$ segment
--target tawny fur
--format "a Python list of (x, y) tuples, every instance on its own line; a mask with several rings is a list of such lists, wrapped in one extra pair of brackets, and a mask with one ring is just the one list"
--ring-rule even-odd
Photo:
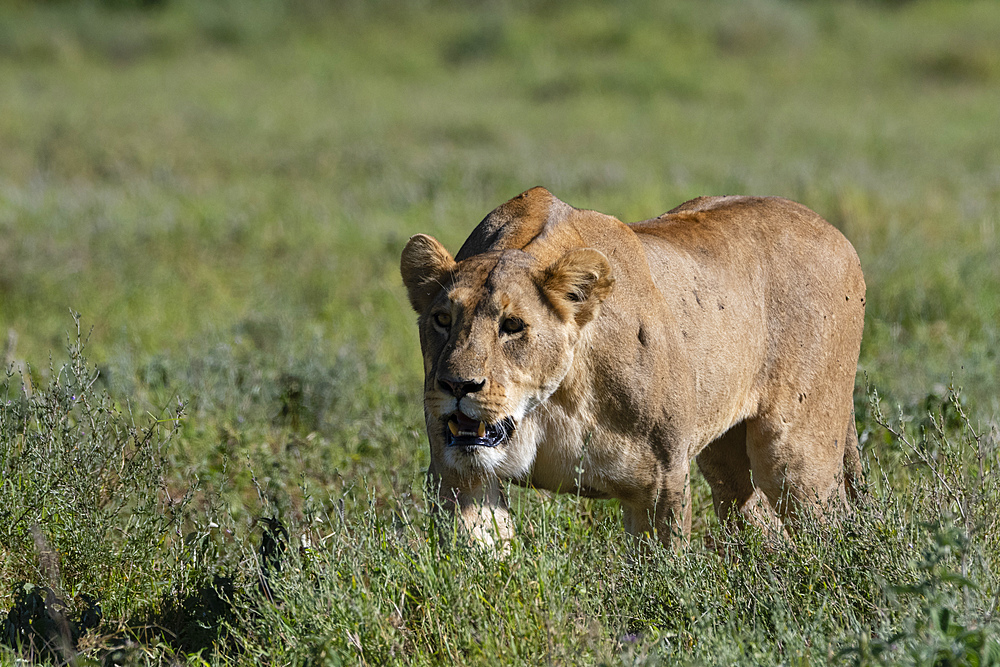
[[(701, 197), (657, 218), (627, 225), (608, 215), (574, 208), (536, 187), (498, 207), (476, 227), (455, 258), (430, 236), (414, 235), (402, 253), (401, 271), (412, 305), (417, 312), (425, 371), (425, 415), (431, 453), (430, 481), (475, 537), (488, 543), (514, 534), (501, 487), (506, 481), (622, 501), (626, 529), (632, 534), (656, 534), (665, 544), (683, 539), (690, 531), (690, 463), (695, 459), (712, 488), (715, 510), (724, 522), (746, 521), (778, 530), (804, 510), (822, 514), (855, 489), (861, 474), (851, 400), (864, 319), (865, 285), (858, 257), (842, 234), (809, 209), (781, 198)], [(491, 425), (512, 417), (517, 428), (501, 446), (467, 451), (445, 445), (446, 420), (457, 411)], [(456, 395), (441, 380), (470, 383), (477, 390)]]

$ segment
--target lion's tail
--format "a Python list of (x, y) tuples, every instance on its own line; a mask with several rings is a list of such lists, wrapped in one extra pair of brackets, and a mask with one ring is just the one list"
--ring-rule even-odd
[(864, 473), (860, 457), (859, 446), (853, 409), (852, 410), (847, 431), (845, 444), (843, 464), (844, 470), (844, 482), (846, 494), (852, 504), (857, 503), (865, 490)]

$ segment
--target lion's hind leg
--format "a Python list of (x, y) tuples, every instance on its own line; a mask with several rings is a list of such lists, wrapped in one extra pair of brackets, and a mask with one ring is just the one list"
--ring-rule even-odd
[(852, 411), (849, 419), (844, 452), (844, 486), (846, 498), (853, 503), (857, 503), (863, 495), (865, 487), (864, 472), (860, 457), (860, 452), (855, 420), (855, 415)]
[(783, 527), (766, 495), (754, 483), (747, 448), (747, 431), (746, 422), (741, 422), (708, 445), (696, 458), (699, 468), (711, 487), (714, 508), (722, 526), (736, 528), (755, 526), (767, 535), (783, 534)]
[(850, 398), (850, 387), (843, 392), (814, 388), (812, 392), (799, 394), (800, 398), (786, 404), (748, 422), (747, 429), (747, 450), (755, 484), (768, 498), (786, 527), (794, 529), (807, 514), (820, 521), (835, 519), (839, 511), (846, 506), (844, 471), (845, 453), (850, 429), (845, 427), (851, 417), (851, 403), (837, 398), (839, 393), (845, 393)]

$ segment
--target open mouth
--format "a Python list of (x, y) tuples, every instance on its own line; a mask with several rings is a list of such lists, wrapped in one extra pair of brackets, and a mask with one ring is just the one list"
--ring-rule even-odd
[(461, 412), (456, 412), (448, 418), (445, 436), (447, 445), (466, 448), (479, 447), (497, 447), (510, 437), (514, 430), (514, 422), (512, 418), (508, 417), (498, 422), (491, 424), (468, 417)]

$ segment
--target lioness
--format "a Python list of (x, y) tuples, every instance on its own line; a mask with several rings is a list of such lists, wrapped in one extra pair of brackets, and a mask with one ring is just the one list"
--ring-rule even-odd
[(712, 490), (714, 507), (723, 523), (749, 521), (778, 530), (802, 510), (822, 510), (853, 492), (860, 474), (852, 395), (864, 319), (865, 285), (857, 253), (841, 233), (806, 207), (777, 197), (700, 197), (651, 220), (628, 224), (598, 212), (573, 208), (538, 186), (499, 206), (476, 227), (455, 258), (432, 236), (413, 235), (402, 252), (400, 273), (417, 314), (425, 372), (425, 417), (431, 455), (429, 481), (474, 537), (489, 543), (514, 534), (501, 486), (506, 481), (590, 497), (620, 499), (628, 533), (657, 535), (664, 544), (683, 540), (690, 532), (690, 461), (696, 459)]

